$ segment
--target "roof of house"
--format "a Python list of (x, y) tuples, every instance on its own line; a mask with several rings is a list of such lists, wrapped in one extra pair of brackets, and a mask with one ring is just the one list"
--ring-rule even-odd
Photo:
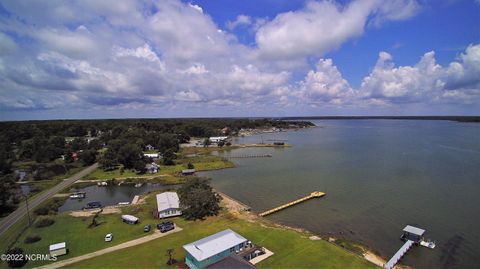
[(425, 230), (415, 227), (408, 225), (403, 229), (403, 231), (413, 234), (421, 236), (425, 233)]
[(215, 234), (204, 238), (189, 244), (183, 246), (183, 248), (193, 256), (197, 261), (201, 261), (213, 256), (217, 254), (240, 244), (248, 240), (231, 230), (228, 229)]
[(240, 257), (236, 255), (231, 255), (227, 257), (207, 267), (207, 268), (212, 269), (222, 269), (226, 268), (233, 269), (250, 269), (257, 268), (252, 264)]
[(66, 248), (66, 242), (63, 242), (59, 243), (53, 244), (49, 246), (49, 250), (52, 251), (61, 249)]
[(160, 212), (161, 211), (172, 208), (180, 208), (180, 205), (179, 198), (176, 192), (164, 192), (156, 195), (158, 211)]

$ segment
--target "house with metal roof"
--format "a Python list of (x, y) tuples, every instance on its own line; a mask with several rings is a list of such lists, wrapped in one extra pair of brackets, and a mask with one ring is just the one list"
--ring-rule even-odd
[(191, 269), (198, 269), (205, 268), (226, 258), (233, 254), (242, 250), (247, 245), (247, 239), (229, 229), (228, 229), (212, 235), (189, 244), (183, 246), (186, 253), (186, 265)]
[(178, 216), (182, 214), (182, 211), (181, 211), (179, 198), (176, 192), (164, 192), (156, 195), (157, 205), (157, 217), (161, 218), (165, 218), (169, 217)]

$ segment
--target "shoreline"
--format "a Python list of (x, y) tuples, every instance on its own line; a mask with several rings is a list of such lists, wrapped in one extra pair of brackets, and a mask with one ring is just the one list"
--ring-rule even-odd
[[(364, 250), (362, 255), (342, 247), (334, 242), (338, 239), (330, 236), (327, 239), (303, 228), (285, 225), (266, 219), (260, 217), (256, 214), (250, 211), (250, 207), (247, 205), (235, 199), (220, 191), (216, 191), (222, 198), (222, 202), (226, 210), (237, 218), (246, 220), (252, 222), (254, 222), (266, 227), (284, 229), (291, 230), (307, 235), (310, 240), (323, 240), (327, 242), (335, 245), (349, 252), (361, 257), (370, 262), (382, 268), (387, 261), (379, 255), (375, 254), (372, 249), (358, 243), (354, 242)], [(394, 268), (398, 269), (403, 268), (410, 268), (405, 266), (400, 265), (396, 265)]]

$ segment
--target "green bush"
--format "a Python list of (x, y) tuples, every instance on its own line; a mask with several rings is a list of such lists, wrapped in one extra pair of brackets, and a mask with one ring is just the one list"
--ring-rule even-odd
[(31, 235), (33, 236), (27, 236), (24, 241), (27, 244), (29, 244), (37, 242), (41, 240), (42, 238), (40, 236), (36, 235)]
[(53, 224), (54, 224), (55, 221), (53, 219), (49, 218), (40, 218), (40, 219), (36, 221), (34, 225), (35, 225), (36, 228), (40, 228), (47, 227)]

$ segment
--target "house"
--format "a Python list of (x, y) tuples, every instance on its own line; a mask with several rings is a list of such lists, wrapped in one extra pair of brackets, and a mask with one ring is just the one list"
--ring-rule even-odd
[(223, 127), (225, 128), (221, 129), (222, 134), (224, 134), (224, 135), (229, 133), (230, 131), (229, 127)]
[(156, 217), (161, 218), (165, 218), (169, 217), (178, 216), (182, 214), (182, 211), (181, 211), (179, 198), (176, 192), (164, 192), (156, 195), (157, 204), (157, 208)]
[(192, 175), (194, 174), (196, 170), (194, 169), (185, 169), (181, 171), (182, 175)]
[(54, 257), (63, 255), (67, 254), (66, 242), (63, 242), (59, 243), (53, 244), (49, 246), (49, 250), (50, 256)]
[(222, 141), (224, 142), (229, 138), (226, 136), (220, 136), (216, 137), (211, 137), (209, 138), (210, 142), (214, 143), (218, 143)]
[(152, 145), (149, 144), (145, 146), (145, 147), (147, 151), (151, 151), (155, 149)]
[(159, 170), (159, 165), (153, 162), (149, 164), (146, 164), (145, 169), (147, 173), (152, 173), (150, 174), (157, 173)]
[(191, 269), (196, 269), (205, 268), (222, 260), (237, 252), (241, 251), (247, 243), (247, 239), (229, 229), (228, 229), (215, 234), (183, 246), (186, 253), (186, 257), (185, 264)]

